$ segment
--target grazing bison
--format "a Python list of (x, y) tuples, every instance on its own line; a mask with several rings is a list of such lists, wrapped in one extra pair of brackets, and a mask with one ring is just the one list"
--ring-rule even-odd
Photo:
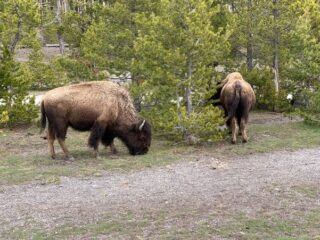
[(57, 88), (49, 91), (44, 95), (41, 105), (41, 125), (42, 131), (46, 126), (46, 121), (48, 118), (48, 126), (47, 137), (49, 149), (52, 158), (56, 157), (53, 144), (56, 137), (60, 145), (67, 158), (72, 158), (66, 148), (65, 141), (67, 130), (69, 126), (77, 130), (84, 131), (91, 131), (88, 141), (89, 146), (94, 149), (96, 156), (98, 156), (98, 146), (100, 141), (106, 146), (110, 146), (113, 153), (117, 150), (113, 146), (113, 138), (117, 137), (122, 140), (129, 150), (130, 154), (135, 155), (147, 153), (151, 143), (151, 126), (144, 120), (139, 120), (128, 91), (116, 84), (108, 81), (98, 81), (94, 82), (89, 82), (62, 87)]
[(234, 72), (235, 73), (230, 73), (218, 88), (222, 87), (220, 95), (220, 101), (225, 111), (226, 119), (226, 124), (231, 127), (232, 133), (232, 143), (236, 143), (236, 137), (238, 133), (238, 126), (240, 126), (240, 131), (243, 138), (243, 142), (248, 142), (248, 137), (246, 131), (246, 126), (248, 119), (249, 112), (253, 107), (255, 103), (256, 99), (255, 94), (250, 84), (245, 81), (242, 77), (240, 73)]

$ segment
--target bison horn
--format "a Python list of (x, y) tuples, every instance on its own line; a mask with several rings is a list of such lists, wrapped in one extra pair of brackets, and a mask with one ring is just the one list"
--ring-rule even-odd
[(139, 127), (139, 131), (141, 131), (145, 123), (145, 120), (143, 120), (143, 121)]

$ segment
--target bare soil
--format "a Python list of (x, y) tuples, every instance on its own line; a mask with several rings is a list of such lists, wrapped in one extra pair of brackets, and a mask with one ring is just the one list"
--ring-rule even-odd
[(281, 113), (270, 112), (260, 111), (262, 112), (257, 111), (256, 112), (252, 112), (250, 115), (249, 122), (251, 124), (278, 124), (290, 122), (302, 121), (303, 119), (297, 116), (286, 116)]

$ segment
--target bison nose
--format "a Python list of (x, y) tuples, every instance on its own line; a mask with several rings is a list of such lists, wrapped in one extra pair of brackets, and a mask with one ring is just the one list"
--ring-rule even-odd
[(147, 153), (148, 152), (148, 148), (146, 148), (142, 149), (142, 150), (137, 152), (136, 154), (138, 155), (142, 155)]
[(130, 150), (130, 154), (133, 155), (142, 155), (147, 153), (148, 151), (148, 147), (143, 147), (145, 148), (135, 149)]

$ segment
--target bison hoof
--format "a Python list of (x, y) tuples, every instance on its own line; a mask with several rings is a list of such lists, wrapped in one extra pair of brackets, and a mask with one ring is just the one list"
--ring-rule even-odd
[(231, 142), (232, 144), (236, 144), (236, 140), (232, 140)]
[(242, 141), (243, 143), (247, 143), (248, 141), (248, 139), (243, 139)]
[(96, 149), (94, 152), (94, 156), (96, 159), (100, 159), (100, 155), (98, 151)]

